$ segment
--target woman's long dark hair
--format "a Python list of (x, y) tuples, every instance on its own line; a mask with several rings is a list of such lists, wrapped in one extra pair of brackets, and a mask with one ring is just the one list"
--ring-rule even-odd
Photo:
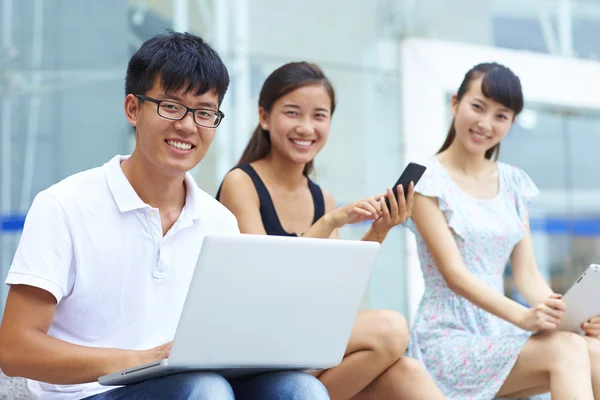
[[(501, 104), (514, 112), (514, 118), (522, 111), (524, 104), (523, 95), (520, 80), (509, 68), (497, 63), (481, 63), (472, 68), (466, 75), (458, 90), (456, 97), (457, 102), (461, 101), (473, 81), (483, 76), (481, 86), (481, 90), (486, 98), (490, 98)], [(456, 136), (455, 121), (453, 120), (444, 143), (438, 152), (438, 154), (449, 148)], [(490, 160), (497, 160), (499, 155), (500, 147), (500, 143), (486, 151), (485, 157)]]
[[(266, 80), (263, 85), (260, 93), (258, 105), (264, 109), (267, 113), (271, 111), (274, 104), (278, 99), (297, 89), (308, 85), (321, 84), (327, 92), (331, 100), (331, 114), (332, 116), (336, 106), (335, 99), (335, 92), (332, 84), (317, 65), (305, 62), (293, 62), (284, 65), (272, 72)], [(262, 129), (259, 123), (252, 135), (237, 165), (238, 166), (256, 161), (265, 158), (271, 150), (271, 144), (269, 132)], [(307, 176), (313, 171), (313, 161), (311, 160), (305, 167), (303, 173)]]

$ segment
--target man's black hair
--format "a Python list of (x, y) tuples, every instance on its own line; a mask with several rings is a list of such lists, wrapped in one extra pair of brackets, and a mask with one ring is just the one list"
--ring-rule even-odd
[(156, 78), (160, 78), (161, 85), (165, 92), (175, 92), (183, 90), (187, 93), (193, 91), (198, 95), (203, 94), (211, 90), (215, 90), (221, 103), (227, 90), (230, 81), (227, 69), (218, 54), (201, 38), (191, 34), (170, 31), (166, 34), (158, 35), (146, 41), (130, 59), (127, 70), (125, 84), (125, 94), (146, 94), (153, 86)]

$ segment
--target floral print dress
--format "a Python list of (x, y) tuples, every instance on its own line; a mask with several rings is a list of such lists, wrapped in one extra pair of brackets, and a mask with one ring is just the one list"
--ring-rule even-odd
[[(450, 290), (436, 265), (430, 252), (413, 222), (409, 220), (406, 225), (415, 233), (425, 288), (411, 331), (409, 346), (409, 355), (421, 360), (436, 383), (450, 400), (492, 400), (509, 374), (530, 334), (502, 319), (487, 312)], [(527, 174), (518, 168), (498, 162), (499, 184), (498, 194), (493, 199), (485, 200), (473, 198), (460, 189), (436, 157), (428, 163), (428, 168), (415, 189), (417, 193), (437, 199), (440, 208), (443, 212), (460, 251), (465, 266), (475, 277), (495, 291), (504, 294), (504, 272), (513, 249), (526, 233), (527, 203), (540, 192)]]

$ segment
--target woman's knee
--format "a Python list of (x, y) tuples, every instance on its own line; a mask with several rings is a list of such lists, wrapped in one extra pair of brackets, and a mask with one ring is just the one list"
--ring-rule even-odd
[(547, 354), (550, 355), (550, 368), (557, 369), (585, 367), (589, 368), (590, 364), (590, 360), (588, 344), (583, 336), (574, 333), (564, 332), (554, 332), (546, 339)]
[(390, 310), (378, 310), (374, 316), (375, 319), (373, 329), (373, 335), (370, 339), (372, 340), (372, 346), (375, 350), (390, 356), (394, 361), (401, 357), (406, 350), (408, 342), (408, 326), (406, 320), (400, 313)]
[(585, 339), (587, 344), (588, 352), (592, 368), (596, 370), (600, 371), (600, 339), (592, 337), (585, 337)]

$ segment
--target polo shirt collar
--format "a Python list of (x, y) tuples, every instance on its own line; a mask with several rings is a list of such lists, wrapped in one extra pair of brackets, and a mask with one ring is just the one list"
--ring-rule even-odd
[[(118, 208), (122, 213), (139, 209), (149, 208), (150, 206), (142, 201), (126, 177), (121, 167), (121, 162), (130, 157), (118, 155), (114, 157), (103, 166), (107, 183)], [(184, 208), (186, 217), (192, 219), (200, 219), (202, 207), (202, 199), (207, 194), (200, 190), (190, 173), (185, 174), (186, 194), (186, 200)]]

